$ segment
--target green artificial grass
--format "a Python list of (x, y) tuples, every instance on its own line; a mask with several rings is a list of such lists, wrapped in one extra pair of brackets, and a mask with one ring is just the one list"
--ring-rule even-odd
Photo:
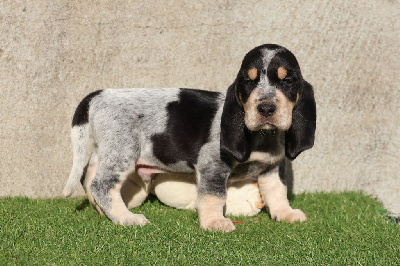
[(323, 193), (298, 195), (290, 201), (293, 207), (302, 209), (308, 216), (309, 220), (304, 223), (273, 222), (266, 211), (254, 217), (230, 217), (235, 221), (243, 221), (236, 224), (237, 230), (231, 233), (224, 233), (200, 230), (196, 212), (173, 209), (162, 204), (153, 198), (134, 211), (138, 213), (143, 213), (152, 223), (142, 227), (127, 227), (115, 225), (107, 219), (98, 215), (84, 199), (77, 200), (53, 199), (49, 200), (20, 198), (8, 198), (0, 199), (0, 265), (26, 265), (51, 264), (55, 265), (76, 264), (90, 265), (101, 264), (182, 265), (223, 265), (227, 264), (266, 265), (292, 265), (297, 264), (332, 265), (400, 265), (400, 225), (385, 215), (385, 211), (379, 202), (361, 193)]

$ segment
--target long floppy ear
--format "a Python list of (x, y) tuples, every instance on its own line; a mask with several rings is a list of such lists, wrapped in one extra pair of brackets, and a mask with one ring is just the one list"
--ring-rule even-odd
[(308, 82), (304, 81), (300, 92), (299, 99), (293, 109), (292, 114), (292, 125), (286, 133), (285, 140), (285, 149), (286, 157), (293, 161), (302, 151), (311, 148), (314, 144), (316, 124), (316, 107), (313, 90), (311, 85)]
[(221, 155), (224, 156), (228, 155), (229, 157), (234, 159), (240, 162), (245, 162), (249, 158), (251, 149), (251, 134), (244, 124), (244, 110), (242, 104), (239, 102), (236, 91), (236, 80), (228, 89), (223, 109), (221, 120), (221, 128), (220, 143)]

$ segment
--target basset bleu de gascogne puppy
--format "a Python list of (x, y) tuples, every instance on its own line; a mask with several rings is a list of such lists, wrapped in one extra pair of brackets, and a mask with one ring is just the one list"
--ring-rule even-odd
[[(316, 107), (312, 86), (303, 79), (298, 62), (290, 51), (279, 45), (267, 44), (255, 48), (246, 54), (233, 84), (224, 92), (216, 92), (178, 88), (174, 89), (110, 89), (95, 91), (84, 98), (76, 109), (72, 122), (73, 167), (64, 190), (64, 196), (70, 197), (83, 175), (95, 165), (95, 171), (86, 189), (97, 209), (115, 223), (126, 225), (144, 225), (149, 222), (143, 215), (130, 212), (121, 196), (121, 187), (131, 173), (138, 174), (144, 183), (149, 183), (154, 176), (164, 173), (193, 173), (196, 179), (198, 196), (196, 207), (201, 228), (228, 232), (236, 229), (231, 220), (224, 217), (223, 210), (226, 200), (228, 180), (257, 179), (260, 193), (273, 219), (289, 221), (304, 221), (308, 218), (301, 210), (292, 209), (287, 198), (287, 190), (282, 175), (284, 167), (284, 156), (293, 161), (302, 151), (313, 147), (316, 125)], [(92, 155), (86, 168), (86, 152), (90, 142), (92, 147)]]

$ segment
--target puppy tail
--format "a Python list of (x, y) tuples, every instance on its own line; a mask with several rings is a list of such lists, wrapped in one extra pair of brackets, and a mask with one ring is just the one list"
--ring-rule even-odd
[(104, 90), (98, 90), (87, 95), (80, 103), (77, 107), (74, 115), (72, 121), (71, 138), (73, 150), (73, 164), (71, 172), (64, 189), (63, 193), (65, 197), (70, 197), (75, 190), (84, 172), (85, 165), (86, 161), (86, 154), (89, 141), (90, 129), (89, 116), (89, 112), (90, 106), (92, 99), (101, 94)]
[(89, 123), (85, 123), (87, 124), (73, 126), (71, 130), (71, 136), (73, 151), (73, 165), (68, 179), (63, 191), (63, 195), (66, 197), (70, 197), (72, 195), (80, 181), (81, 178), (84, 173), (84, 171), (86, 160), (86, 155), (89, 139), (90, 130), (89, 129)]

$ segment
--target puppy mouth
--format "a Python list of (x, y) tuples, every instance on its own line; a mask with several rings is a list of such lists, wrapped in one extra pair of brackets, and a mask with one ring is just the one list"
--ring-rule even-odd
[(267, 122), (265, 123), (262, 125), (261, 124), (261, 129), (259, 130), (275, 130), (279, 128), (274, 124), (270, 122)]
[(251, 125), (247, 126), (248, 129), (253, 132), (257, 132), (263, 130), (275, 130), (279, 128), (273, 123), (268, 121), (264, 121), (261, 123), (256, 124), (258, 125)]
[(286, 122), (288, 121), (283, 121), (272, 119), (265, 118), (259, 120), (255, 123), (246, 123), (247, 128), (251, 131), (255, 132), (263, 130), (269, 131), (267, 130), (276, 130), (285, 131), (289, 129), (291, 123)]

